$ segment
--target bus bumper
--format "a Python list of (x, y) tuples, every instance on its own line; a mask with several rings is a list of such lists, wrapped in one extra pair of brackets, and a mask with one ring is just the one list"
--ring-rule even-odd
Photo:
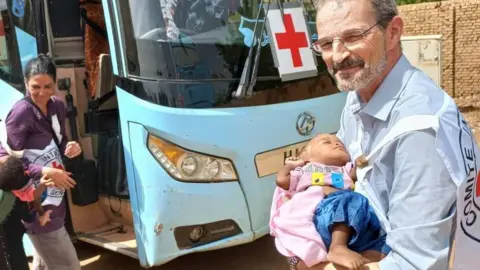
[(148, 131), (141, 125), (136, 123), (128, 123), (130, 143), (129, 149), (125, 148), (125, 154), (131, 203), (133, 214), (139, 257), (142, 266), (147, 267), (161, 265), (182, 255), (202, 251), (212, 250), (247, 243), (254, 240), (247, 203), (239, 182), (211, 183), (187, 183), (177, 181), (171, 178), (159, 164), (146, 147)]

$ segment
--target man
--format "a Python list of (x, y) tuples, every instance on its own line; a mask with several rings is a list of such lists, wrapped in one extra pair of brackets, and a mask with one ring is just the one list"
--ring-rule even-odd
[[(451, 98), (422, 72), (412, 66), (402, 53), (400, 38), (403, 32), (403, 21), (398, 15), (395, 0), (316, 0), (318, 41), (311, 47), (316, 53), (321, 54), (340, 90), (349, 92), (346, 104), (341, 117), (341, 127), (338, 135), (347, 147), (353, 159), (364, 153), (372, 151), (399, 120), (409, 116), (424, 115), (436, 116), (440, 127), (409, 132), (395, 139), (383, 148), (371, 163), (372, 168), (367, 177), (390, 226), (386, 242), (393, 249), (383, 260), (365, 265), (365, 269), (405, 270), (412, 269), (448, 269), (450, 239), (454, 225), (456, 194), (457, 189), (467, 178), (466, 168), (475, 168), (471, 175), (476, 176), (476, 169), (480, 164), (474, 159), (479, 153), (470, 130)], [(336, 269), (333, 264), (321, 264), (309, 269)], [(308, 269), (302, 262), (298, 262), (295, 269)]]

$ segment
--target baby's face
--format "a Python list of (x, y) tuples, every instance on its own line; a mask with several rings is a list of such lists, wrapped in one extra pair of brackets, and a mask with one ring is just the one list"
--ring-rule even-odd
[(310, 143), (310, 148), (308, 152), (309, 161), (317, 162), (332, 166), (343, 166), (350, 161), (350, 157), (345, 147), (341, 141), (335, 135), (329, 134), (321, 134), (312, 139)]

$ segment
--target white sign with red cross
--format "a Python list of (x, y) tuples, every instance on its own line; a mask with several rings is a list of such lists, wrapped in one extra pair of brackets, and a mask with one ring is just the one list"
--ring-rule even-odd
[(5, 30), (3, 20), (0, 19), (0, 61), (7, 60), (8, 60), (8, 55), (6, 39)]
[[(269, 34), (272, 53), (282, 81), (294, 80), (309, 77), (317, 76), (317, 64), (315, 56), (310, 48), (311, 44), (311, 40), (303, 10), (303, 8), (297, 3), (284, 3), (282, 9), (277, 5), (271, 3), (267, 18), (267, 30)], [(267, 4), (263, 7), (267, 10)]]

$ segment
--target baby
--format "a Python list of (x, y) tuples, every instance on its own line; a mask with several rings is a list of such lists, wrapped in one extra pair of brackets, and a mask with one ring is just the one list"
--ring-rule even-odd
[[(31, 203), (36, 213), (39, 213), (37, 218), (41, 226), (44, 226), (50, 219), (51, 210), (45, 211), (44, 210), (41, 204), (41, 198), (47, 187), (54, 186), (53, 182), (51, 180), (44, 177), (40, 180), (40, 183), (36, 188), (27, 173), (24, 170), (24, 166), (22, 160), (11, 156), (3, 158), (3, 163), (0, 168), (0, 189), (7, 191), (11, 191), (16, 197), (23, 201)], [(18, 177), (20, 175), (23, 177)]]
[[(290, 257), (295, 261), (301, 260), (310, 267), (324, 261), (328, 261), (350, 269), (359, 269), (369, 261), (359, 253), (365, 251), (374, 252), (375, 256), (379, 260), (391, 250), (385, 243), (385, 236), (380, 236), (381, 226), (377, 217), (368, 204), (368, 200), (360, 194), (353, 191), (356, 178), (356, 168), (350, 161), (350, 157), (341, 141), (335, 135), (327, 134), (320, 134), (309, 142), (298, 158), (290, 158), (277, 176), (277, 187), (272, 205), (270, 224), (272, 235), (274, 235), (277, 248), (283, 255)], [(356, 167), (363, 167), (368, 163), (364, 158), (360, 158), (356, 160)]]

